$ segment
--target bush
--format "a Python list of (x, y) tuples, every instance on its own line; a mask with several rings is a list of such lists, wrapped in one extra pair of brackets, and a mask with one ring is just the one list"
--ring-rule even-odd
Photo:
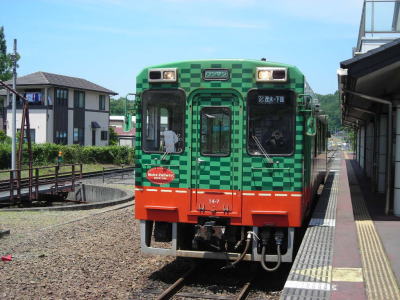
[(0, 143), (5, 144), (11, 144), (12, 140), (11, 141), (11, 137), (7, 136), (5, 132), (1, 130), (0, 131)]
[[(113, 164), (133, 164), (134, 158), (134, 149), (126, 146), (89, 146), (69, 145), (47, 144), (32, 144), (33, 164), (36, 165), (48, 165), (57, 163), (57, 159), (59, 151), (62, 151), (63, 155), (63, 163), (67, 164), (78, 163), (90, 163)], [(11, 167), (11, 145), (7, 144), (0, 144), (0, 169), (6, 169)], [(23, 159), (23, 163), (27, 165), (28, 159), (27, 144), (24, 145)]]

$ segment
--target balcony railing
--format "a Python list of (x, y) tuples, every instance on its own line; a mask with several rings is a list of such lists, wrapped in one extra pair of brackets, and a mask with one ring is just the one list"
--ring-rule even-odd
[(353, 52), (353, 55), (364, 53), (372, 49), (380, 46), (395, 39), (400, 38), (400, 17), (399, 13), (400, 7), (400, 0), (365, 0), (363, 6), (357, 45)]

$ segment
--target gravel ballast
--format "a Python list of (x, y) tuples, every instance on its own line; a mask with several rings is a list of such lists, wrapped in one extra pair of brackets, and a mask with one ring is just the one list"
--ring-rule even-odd
[[(0, 256), (11, 254), (14, 260), (7, 262), (0, 261), (0, 299), (155, 299), (155, 294), (165, 289), (187, 270), (191, 262), (186, 260), (177, 260), (173, 257), (140, 255), (140, 246), (139, 227), (133, 216), (133, 202), (126, 204), (88, 211), (42, 212), (0, 212), (1, 226), (11, 229), (11, 234), (0, 239)], [(223, 277), (235, 271), (223, 272), (217, 271), (223, 266), (222, 262), (216, 264), (210, 262), (205, 264), (200, 271), (207, 280), (201, 276), (189, 284), (187, 291), (201, 291), (207, 294), (222, 294), (235, 287), (234, 293), (241, 287), (240, 278), (227, 276), (225, 280), (211, 278), (206, 274), (213, 274), (217, 277)], [(267, 278), (261, 276), (262, 285), (275, 285), (273, 289), (256, 287), (250, 299), (278, 299), (283, 280), (273, 284), (274, 279), (286, 276), (275, 272)], [(236, 270), (241, 273), (242, 266)], [(234, 286), (237, 279), (238, 286)], [(216, 285), (221, 287), (216, 290)], [(227, 287), (223, 288), (226, 282)]]
[[(0, 299), (7, 299), (89, 299), (99, 298), (116, 299), (128, 299), (133, 292), (143, 285), (149, 275), (173, 259), (152, 257), (144, 257), (140, 254), (138, 233), (138, 229), (133, 218), (133, 206), (102, 213), (92, 211), (90, 216), (87, 212), (82, 212), (86, 218), (76, 221), (70, 221), (78, 217), (75, 211), (72, 218), (69, 213), (59, 214), (58, 221), (49, 225), (46, 218), (42, 219), (45, 229), (40, 229), (37, 212), (35, 218), (35, 229), (28, 225), (28, 230), (24, 230), (24, 224), (29, 225), (29, 214), (24, 212), (24, 218), (13, 222), (13, 227), (17, 233), (4, 237), (0, 241), (0, 256), (11, 254), (14, 259), (10, 262), (0, 262)], [(5, 217), (5, 213), (1, 213), (0, 218)], [(69, 223), (63, 224), (66, 219)]]

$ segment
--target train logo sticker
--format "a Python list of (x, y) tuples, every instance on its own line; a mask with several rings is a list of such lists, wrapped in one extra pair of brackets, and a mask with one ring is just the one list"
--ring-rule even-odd
[(155, 184), (160, 184), (158, 185), (166, 184), (172, 182), (175, 178), (175, 176), (174, 172), (167, 168), (163, 167), (155, 167), (150, 169), (149, 169), (146, 174), (146, 178), (151, 182)]

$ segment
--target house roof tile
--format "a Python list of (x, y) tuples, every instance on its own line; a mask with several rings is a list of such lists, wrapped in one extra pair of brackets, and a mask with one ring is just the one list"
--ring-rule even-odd
[[(100, 92), (112, 95), (117, 95), (117, 93), (113, 91), (81, 78), (73, 77), (62, 75), (44, 72), (36, 72), (31, 74), (30, 74), (17, 78), (17, 85), (23, 86), (24, 85), (50, 85), (66, 87), (87, 90), (93, 91)], [(10, 80), (5, 83), (10, 84), (13, 82)]]

